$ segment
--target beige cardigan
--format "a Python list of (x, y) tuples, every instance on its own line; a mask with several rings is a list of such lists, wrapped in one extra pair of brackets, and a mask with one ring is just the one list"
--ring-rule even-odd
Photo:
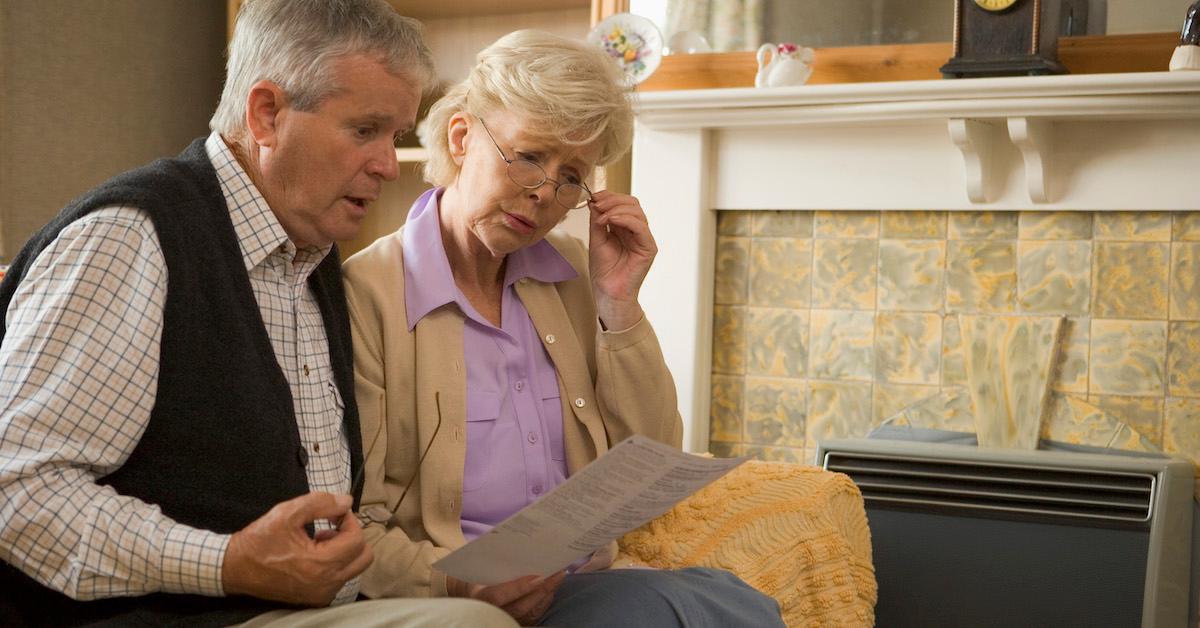
[[(465, 453), (465, 367), (463, 361), (463, 316), (457, 306), (447, 304), (428, 313), (409, 333), (405, 302), (401, 228), (348, 259), (343, 267), (353, 335), (356, 387), (365, 459), (365, 474), (361, 508), (367, 541), (374, 550), (374, 562), (363, 576), (361, 591), (372, 598), (446, 596), (446, 577), (430, 565), (464, 543), (460, 522)], [(585, 246), (575, 238), (553, 233), (546, 238), (578, 272), (577, 278), (553, 285), (526, 278), (516, 284), (517, 291), (557, 371), (563, 408), (563, 436), (569, 474), (575, 472), (624, 438), (636, 433), (679, 447), (683, 431), (674, 386), (652, 328), (645, 319), (626, 331), (600, 332), (590, 284)], [(389, 515), (416, 469), (420, 453), (433, 441), (417, 478), (394, 517)], [(434, 438), (437, 421), (434, 393), (440, 392), (442, 424)]]

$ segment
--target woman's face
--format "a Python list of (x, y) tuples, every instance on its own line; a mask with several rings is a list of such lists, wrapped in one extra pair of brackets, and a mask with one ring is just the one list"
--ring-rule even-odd
[[(459, 175), (448, 191), (452, 204), (449, 219), (451, 230), (458, 242), (494, 257), (501, 257), (541, 240), (551, 229), (564, 219), (569, 210), (555, 199), (556, 184), (549, 179), (562, 183), (583, 181), (591, 174), (601, 151), (598, 142), (584, 146), (564, 145), (559, 141), (536, 132), (537, 124), (519, 115), (504, 111), (497, 111), (480, 118), (464, 113), (457, 114), (450, 119), (448, 138), (451, 154), (460, 168)], [(540, 165), (548, 178), (541, 186), (532, 189), (523, 187), (509, 178), (506, 160), (524, 159)]]

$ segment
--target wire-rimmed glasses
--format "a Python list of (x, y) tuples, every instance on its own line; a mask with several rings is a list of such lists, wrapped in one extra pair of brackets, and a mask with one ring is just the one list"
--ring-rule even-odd
[(547, 180), (555, 185), (555, 200), (566, 209), (576, 209), (584, 207), (591, 198), (591, 192), (583, 181), (575, 182), (559, 182), (547, 176), (542, 166), (534, 162), (523, 158), (509, 159), (505, 154), (481, 117), (476, 116), (496, 148), (499, 155), (507, 164), (507, 176), (514, 183), (526, 189), (535, 189), (541, 187)]
[[(414, 482), (442, 426), (442, 414), (440, 406), (440, 393), (435, 391), (434, 395), (437, 418), (435, 429), (418, 460), (416, 469), (403, 490), (395, 506), (389, 510), (380, 506), (367, 507), (357, 515), (364, 526), (369, 522), (386, 523), (395, 515)], [(365, 478), (365, 457), (373, 449), (382, 430), (376, 433), (375, 438), (364, 453), (364, 460), (352, 482), (352, 491), (356, 490), (363, 482)]]

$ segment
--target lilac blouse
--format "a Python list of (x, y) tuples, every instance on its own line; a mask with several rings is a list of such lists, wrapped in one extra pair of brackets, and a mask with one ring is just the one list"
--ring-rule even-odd
[(546, 240), (507, 255), (500, 328), (495, 327), (476, 311), (454, 282), (440, 232), (439, 209), (442, 187), (426, 191), (412, 206), (403, 235), (406, 309), (411, 332), (421, 317), (441, 306), (453, 302), (465, 315), (463, 343), (466, 368), (467, 447), (464, 474), (461, 523), (464, 536), (469, 542), (563, 482), (567, 476), (562, 430), (563, 422), (557, 373), (513, 284), (524, 279), (551, 283), (576, 278), (577, 272)]

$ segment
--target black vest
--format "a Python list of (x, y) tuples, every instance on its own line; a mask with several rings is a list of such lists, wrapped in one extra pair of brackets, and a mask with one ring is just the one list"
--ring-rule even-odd
[[(114, 178), (71, 203), (23, 247), (0, 285), (0, 341), (5, 333), (3, 316), (30, 263), (66, 226), (95, 209), (112, 205), (135, 205), (150, 215), (163, 251), (168, 278), (156, 400), (147, 429), (126, 463), (117, 471), (98, 480), (119, 492), (159, 506), (166, 515), (184, 524), (221, 533), (235, 533), (279, 503), (309, 491), (305, 471), (308, 457), (300, 442), (290, 389), (276, 358), (258, 308), (218, 180), (200, 138), (175, 159), (161, 160)], [(39, 584), (8, 564), (0, 564), (0, 625), (76, 625), (102, 621), (120, 625), (223, 625), (241, 621), (279, 605), (247, 598), (160, 594), (80, 603)], [(350, 330), (336, 247), (308, 278), (324, 320), (335, 381), (345, 403), (343, 425), (351, 455), (351, 477), (356, 477), (363, 460), (357, 411), (354, 401)], [(353, 487), (356, 507), (361, 487)]]

